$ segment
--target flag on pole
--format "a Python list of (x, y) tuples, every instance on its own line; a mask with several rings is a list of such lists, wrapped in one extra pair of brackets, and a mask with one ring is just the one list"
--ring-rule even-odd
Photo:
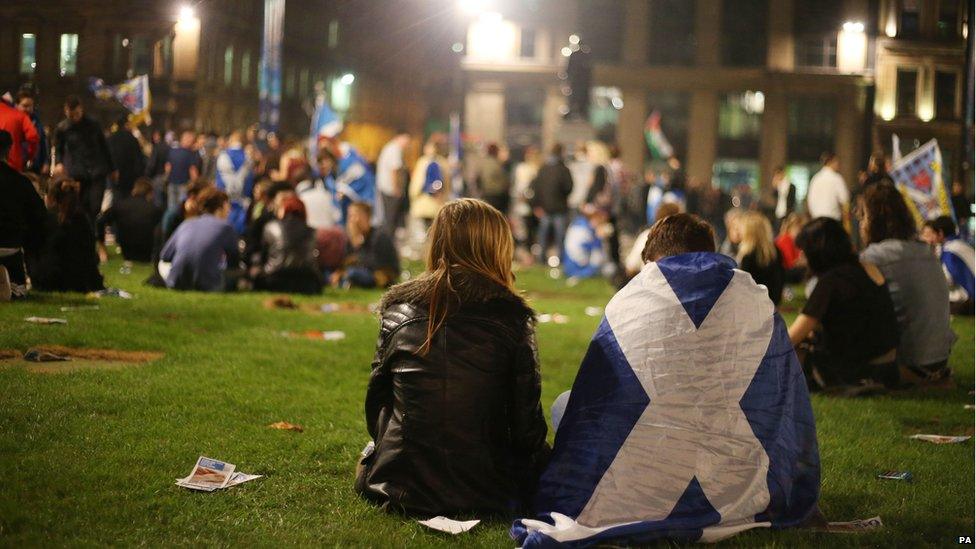
[(944, 178), (941, 152), (936, 140), (932, 139), (896, 162), (890, 175), (898, 188), (904, 196), (919, 228), (928, 220), (944, 215), (955, 218), (954, 210), (951, 205), (951, 197), (949, 188)]
[(316, 166), (316, 159), (319, 140), (323, 138), (336, 138), (342, 131), (343, 127), (343, 123), (335, 111), (331, 109), (326, 100), (324, 92), (320, 92), (317, 96), (315, 102), (315, 108), (311, 117), (310, 134), (308, 143), (310, 163), (312, 166)]
[(820, 466), (815, 424), (804, 375), (781, 317), (777, 314), (765, 288), (757, 284), (729, 258), (716, 253), (688, 253), (646, 264), (640, 273), (611, 299), (580, 367), (565, 412), (557, 428), (552, 456), (540, 479), (534, 503), (538, 516), (514, 522), (511, 533), (522, 548), (604, 544), (635, 545), (659, 540), (716, 541), (755, 527), (787, 528), (802, 524), (816, 507), (819, 496)]
[(89, 87), (93, 94), (100, 100), (109, 100), (114, 99), (118, 101), (130, 112), (129, 121), (134, 125), (143, 124), (151, 124), (150, 110), (151, 106), (151, 98), (148, 75), (140, 75), (114, 86), (106, 85), (102, 79), (94, 77), (89, 79)]
[(647, 119), (645, 126), (645, 137), (647, 145), (653, 158), (657, 160), (665, 160), (673, 156), (673, 148), (665, 136), (661, 128), (661, 116), (658, 110), (654, 110)]

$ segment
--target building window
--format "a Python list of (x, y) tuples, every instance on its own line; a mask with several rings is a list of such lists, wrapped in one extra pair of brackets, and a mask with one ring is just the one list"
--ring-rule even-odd
[(896, 81), (896, 102), (897, 114), (901, 116), (914, 116), (916, 113), (918, 72), (916, 69), (898, 69)]
[(133, 38), (131, 42), (132, 48), (132, 69), (128, 75), (130, 77), (149, 73), (152, 65), (152, 57), (150, 44), (148, 39), (143, 36), (138, 36)]
[[(599, 61), (618, 61), (621, 57), (623, 34), (620, 30), (623, 26), (624, 20), (624, 3), (617, 0), (582, 0), (580, 10), (580, 19), (582, 44), (590, 47), (592, 51), (592, 59)], [(568, 40), (569, 36), (558, 39), (557, 43)]]
[(721, 99), (719, 109), (719, 118), (717, 152), (717, 156), (735, 159), (757, 159), (759, 154), (759, 143), (764, 105), (764, 94), (760, 91), (747, 91), (743, 92), (726, 94)]
[[(759, 162), (750, 158), (738, 158), (718, 157), (713, 165), (713, 184), (731, 194), (735, 191), (740, 191), (745, 187), (754, 193), (759, 190)], [(740, 192), (735, 192), (736, 198), (740, 201), (737, 205), (733, 200), (735, 206), (748, 206), (741, 203)]]
[(649, 8), (648, 60), (651, 65), (689, 65), (695, 62), (696, 46), (694, 28), (696, 2), (684, 0), (651, 0)]
[(798, 37), (795, 46), (795, 62), (798, 67), (828, 69), (837, 67), (837, 38), (836, 34), (826, 36), (822, 35), (804, 36)]
[(788, 157), (791, 162), (799, 162), (816, 163), (824, 151), (832, 150), (834, 146), (836, 103), (832, 97), (807, 96), (791, 98), (788, 103)]
[(523, 58), (535, 58), (535, 46), (536, 34), (534, 29), (523, 28), (521, 29), (520, 46), (520, 56)]
[(920, 29), (920, 0), (902, 0), (899, 34), (902, 37), (913, 37), (918, 36)]
[(246, 89), (250, 86), (251, 72), (251, 55), (249, 51), (247, 51), (242, 54), (241, 63), (241, 87)]
[(329, 22), (328, 29), (328, 40), (327, 44), (329, 49), (334, 49), (338, 47), (339, 40), (340, 34), (340, 24), (338, 20), (333, 19)]
[(60, 76), (74, 76), (77, 72), (77, 57), (79, 37), (78, 34), (60, 34), (60, 43), (59, 70)]
[(36, 69), (36, 35), (32, 33), (25, 33), (21, 35), (20, 48), (20, 74), (33, 75)]
[(958, 0), (940, 0), (938, 8), (939, 9), (936, 32), (939, 39), (951, 40), (959, 38), (959, 4)]
[(943, 119), (951, 119), (956, 118), (957, 76), (956, 72), (940, 71), (936, 71), (935, 76), (935, 98), (936, 118)]
[(233, 46), (227, 46), (224, 53), (224, 84), (227, 86), (231, 86), (233, 82), (234, 55)]
[(766, 15), (768, 11), (768, 0), (724, 0), (721, 10), (722, 18), (721, 36), (722, 48), (722, 63), (727, 66), (743, 67), (748, 66), (762, 66), (766, 64), (767, 31)]
[(621, 90), (616, 87), (595, 87), (591, 89), (589, 116), (591, 125), (596, 131), (597, 139), (606, 143), (616, 143), (616, 133), (620, 112), (624, 104)]

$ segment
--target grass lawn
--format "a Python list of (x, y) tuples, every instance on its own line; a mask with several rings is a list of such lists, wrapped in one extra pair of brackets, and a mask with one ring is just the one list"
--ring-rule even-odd
[[(315, 315), (295, 310), (266, 310), (261, 305), (267, 294), (211, 295), (162, 291), (140, 285), (148, 270), (137, 266), (130, 275), (121, 275), (117, 258), (104, 268), (108, 284), (134, 292), (135, 299), (104, 298), (97, 302), (80, 295), (35, 294), (29, 302), (0, 305), (0, 350), (43, 344), (165, 352), (157, 362), (121, 369), (42, 374), (0, 365), (0, 546), (107, 545), (186, 545), (469, 546), (512, 547), (505, 522), (483, 524), (456, 539), (379, 511), (359, 500), (352, 488), (354, 460), (367, 440), (361, 405), (377, 333), (377, 320), (365, 311)], [(952, 357), (958, 388), (951, 391), (846, 400), (814, 396), (823, 470), (821, 507), (830, 521), (882, 516), (885, 529), (864, 535), (754, 531), (725, 542), (732, 545), (792, 547), (834, 545), (914, 546), (955, 544), (957, 536), (974, 533), (974, 444), (936, 446), (907, 439), (914, 432), (973, 435), (974, 415), (963, 406), (973, 402), (974, 320), (953, 319), (959, 338)], [(536, 270), (520, 274), (520, 284), (539, 313), (565, 313), (570, 323), (539, 325), (544, 407), (570, 386), (598, 319), (584, 314), (586, 306), (603, 306), (613, 292), (604, 282), (586, 281), (571, 289)], [(200, 454), (235, 463), (240, 471), (266, 475), (263, 479), (217, 493), (197, 493), (174, 487), (173, 478), (185, 476)], [(380, 292), (328, 292), (323, 296), (295, 299), (300, 303), (376, 302)], [(345, 330), (347, 339), (331, 342), (287, 338), (281, 331)], [(875, 475), (884, 470), (909, 470), (916, 476), (912, 483), (876, 480)], [(31, 325), (22, 320), (31, 315), (68, 318), (68, 325)], [(265, 426), (278, 420), (301, 424), (305, 433), (272, 430)], [(100, 309), (60, 312), (62, 305), (94, 304)]]

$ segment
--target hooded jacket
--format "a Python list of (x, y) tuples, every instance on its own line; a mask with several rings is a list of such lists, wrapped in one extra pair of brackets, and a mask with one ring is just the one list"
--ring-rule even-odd
[(511, 516), (527, 503), (549, 451), (546, 441), (547, 428), (540, 404), (541, 385), (534, 334), (534, 314), (524, 301), (505, 288), (476, 275), (455, 271), (450, 280), (460, 299), (434, 337), (429, 353), (422, 357), (417, 351), (425, 344), (432, 279), (428, 274), (391, 288), (381, 304), (381, 329), (365, 402), (367, 429), (376, 447), (366, 452), (356, 486), (361, 495), (388, 510), (426, 516), (468, 513)]

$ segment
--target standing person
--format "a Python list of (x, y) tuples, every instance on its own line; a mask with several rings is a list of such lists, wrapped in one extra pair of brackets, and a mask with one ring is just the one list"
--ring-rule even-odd
[(902, 195), (893, 184), (881, 183), (868, 188), (864, 194), (864, 204), (860, 216), (861, 239), (868, 244), (860, 260), (874, 264), (880, 269), (887, 281), (901, 331), (901, 340), (897, 352), (903, 380), (918, 384), (947, 385), (952, 384), (951, 371), (947, 362), (956, 337), (950, 326), (949, 293), (940, 262), (927, 244), (917, 239), (915, 222)]
[(840, 166), (838, 157), (833, 153), (827, 152), (822, 155), (823, 168), (811, 178), (809, 189), (806, 200), (808, 212), (811, 218), (828, 217), (842, 222), (846, 227), (850, 227), (850, 193), (842, 177), (838, 172)]
[(27, 253), (27, 266), (33, 289), (44, 291), (67, 292), (80, 292), (85, 293), (104, 289), (103, 278), (99, 271), (99, 259), (96, 250), (96, 237), (92, 221), (82, 207), (80, 183), (62, 175), (51, 180), (45, 200), (48, 210), (47, 214), (44, 243), (35, 250)]
[(191, 131), (185, 131), (181, 134), (178, 146), (169, 149), (164, 171), (167, 181), (167, 206), (169, 210), (176, 210), (181, 206), (186, 197), (186, 190), (188, 185), (200, 177), (202, 164), (200, 156), (192, 148), (195, 141), (195, 134)]
[(38, 135), (37, 149), (33, 157), (29, 156), (30, 143), (25, 140), (23, 150), (25, 160), (30, 160), (30, 170), (38, 174), (49, 174), (50, 166), (50, 150), (47, 135), (36, 108), (37, 95), (36, 88), (31, 84), (24, 84), (16, 96), (16, 108), (30, 118)]
[(171, 289), (216, 292), (224, 291), (229, 285), (224, 277), (229, 265), (235, 265), (238, 257), (238, 238), (233, 228), (226, 220), (230, 212), (230, 204), (226, 193), (215, 188), (208, 188), (198, 194), (196, 201), (202, 214), (182, 222), (161, 250), (161, 261), (171, 263), (165, 278), (167, 287)]
[(66, 175), (80, 184), (81, 205), (83, 212), (88, 215), (92, 226), (101, 208), (106, 186), (106, 178), (117, 180), (118, 173), (115, 169), (102, 128), (95, 120), (85, 114), (83, 105), (77, 96), (71, 95), (65, 100), (64, 109), (66, 119), (60, 122), (55, 130), (54, 149), (55, 162), (54, 171), (55, 175)]
[(114, 197), (112, 205), (101, 214), (96, 222), (99, 234), (104, 234), (105, 227), (110, 225), (115, 227), (115, 234), (125, 260), (148, 263), (152, 260), (154, 244), (161, 229), (163, 210), (154, 203), (152, 183), (148, 178), (143, 176), (136, 180), (128, 196), (120, 194)]
[(26, 297), (27, 293), (24, 259), (24, 249), (32, 247), (44, 239), (46, 212), (43, 202), (35, 190), (29, 179), (13, 168), (7, 161), (9, 149), (13, 147), (12, 136), (5, 130), (0, 130), (0, 197), (0, 247), (0, 301), (8, 301), (13, 297)]
[(510, 182), (508, 176), (505, 171), (500, 156), (500, 147), (495, 143), (491, 143), (487, 146), (485, 157), (481, 159), (478, 169), (477, 181), (484, 200), (504, 214), (508, 212), (508, 206)]
[(574, 182), (571, 173), (563, 161), (563, 146), (558, 143), (553, 146), (549, 157), (540, 169), (536, 178), (532, 184), (533, 196), (532, 200), (533, 212), (539, 220), (537, 251), (539, 263), (546, 264), (550, 236), (557, 249), (557, 257), (561, 257), (567, 222), (569, 196), (573, 192)]
[(348, 207), (355, 202), (366, 202), (372, 206), (375, 202), (376, 196), (376, 186), (374, 174), (367, 164), (364, 158), (349, 143), (326, 137), (321, 139), (319, 146), (320, 150), (326, 150), (330, 152), (334, 160), (333, 177), (325, 179), (333, 195), (335, 204), (339, 212), (339, 224), (345, 224)]
[(227, 221), (234, 227), (238, 234), (244, 234), (247, 223), (247, 211), (252, 196), (254, 180), (252, 155), (245, 150), (241, 132), (235, 131), (230, 134), (226, 148), (220, 152), (217, 158), (216, 184), (217, 188), (227, 193), (232, 207)]
[(217, 176), (217, 163), (219, 150), (216, 136), (212, 134), (200, 134), (197, 139), (194, 148), (200, 156), (200, 177), (208, 181), (214, 181)]
[(774, 172), (772, 182), (775, 204), (773, 212), (777, 230), (781, 227), (785, 219), (795, 211), (796, 207), (796, 186), (788, 179), (784, 166), (777, 166)]
[(383, 226), (389, 235), (393, 235), (402, 222), (403, 204), (405, 186), (404, 150), (410, 145), (410, 135), (405, 131), (398, 131), (394, 137), (384, 145), (378, 157), (376, 167), (376, 184), (382, 204)]
[(9, 105), (4, 101), (0, 101), (0, 130), (6, 131), (11, 136), (13, 145), (4, 158), (9, 166), (18, 171), (24, 171), (26, 164), (34, 158), (39, 145), (39, 135), (30, 117), (19, 109)]
[(380, 228), (371, 225), (372, 214), (371, 207), (366, 203), (358, 202), (350, 206), (346, 230), (349, 239), (344, 268), (332, 274), (331, 283), (335, 286), (368, 288), (387, 287), (398, 281), (400, 265), (396, 248), (391, 237)]
[(415, 165), (411, 176), (409, 188), (410, 206), (410, 216), (422, 223), (424, 234), (436, 217), (443, 206), (450, 198), (452, 192), (448, 162), (445, 156), (446, 144), (441, 136), (432, 135), (424, 146), (422, 155)]
[(973, 215), (973, 199), (966, 196), (965, 189), (963, 183), (958, 180), (954, 180), (952, 184), (951, 195), (951, 202), (955, 217), (959, 224), (958, 231), (961, 237), (965, 240), (971, 241), (971, 236), (969, 222)]
[(532, 183), (538, 174), (540, 164), (539, 149), (533, 145), (525, 147), (523, 160), (514, 166), (510, 200), (512, 205), (511, 210), (516, 243), (520, 248), (529, 249), (534, 241), (538, 221), (533, 214), (531, 205), (532, 193)]
[(825, 388), (840, 385), (851, 385), (870, 380), (883, 383), (891, 389), (899, 386), (898, 368), (895, 360), (899, 329), (894, 309), (884, 276), (875, 265), (859, 262), (849, 235), (838, 221), (830, 218), (819, 218), (804, 226), (797, 240), (807, 259), (811, 272), (819, 279), (802, 311), (789, 328), (790, 340), (797, 348), (811, 387)]
[(541, 382), (535, 342), (534, 313), (515, 290), (512, 269), (514, 243), (506, 218), (482, 201), (465, 198), (444, 205), (431, 228), (425, 273), (388, 291), (381, 302), (381, 332), (366, 394), (366, 427), (372, 441), (364, 453), (358, 468), (356, 490), (365, 498), (388, 510), (429, 516), (471, 513), (482, 515), (511, 514), (528, 505), (549, 450), (546, 440), (547, 428), (540, 402)]
[(114, 191), (117, 197), (122, 198), (129, 197), (132, 193), (133, 186), (136, 179), (144, 175), (146, 168), (146, 161), (138, 140), (132, 133), (130, 124), (127, 116), (122, 116), (117, 121), (114, 130), (107, 139), (107, 145), (114, 165), (118, 171), (118, 178), (114, 186)]
[(949, 290), (950, 309), (953, 314), (973, 315), (976, 295), (974, 272), (976, 268), (976, 253), (973, 248), (961, 238), (951, 217), (941, 216), (925, 223), (921, 236), (922, 240), (933, 246), (942, 263)]
[(774, 305), (778, 306), (782, 298), (784, 284), (785, 272), (779, 250), (774, 243), (771, 225), (767, 217), (757, 211), (748, 211), (741, 214), (736, 221), (741, 238), (738, 248), (736, 258), (740, 269), (750, 274), (755, 282), (766, 287), (770, 298)]
[(164, 138), (162, 130), (158, 128), (154, 128), (150, 134), (150, 153), (146, 166), (145, 175), (150, 178), (153, 183), (154, 195), (154, 199), (157, 205), (165, 208), (167, 206), (166, 189), (166, 175), (165, 168), (170, 147)]

